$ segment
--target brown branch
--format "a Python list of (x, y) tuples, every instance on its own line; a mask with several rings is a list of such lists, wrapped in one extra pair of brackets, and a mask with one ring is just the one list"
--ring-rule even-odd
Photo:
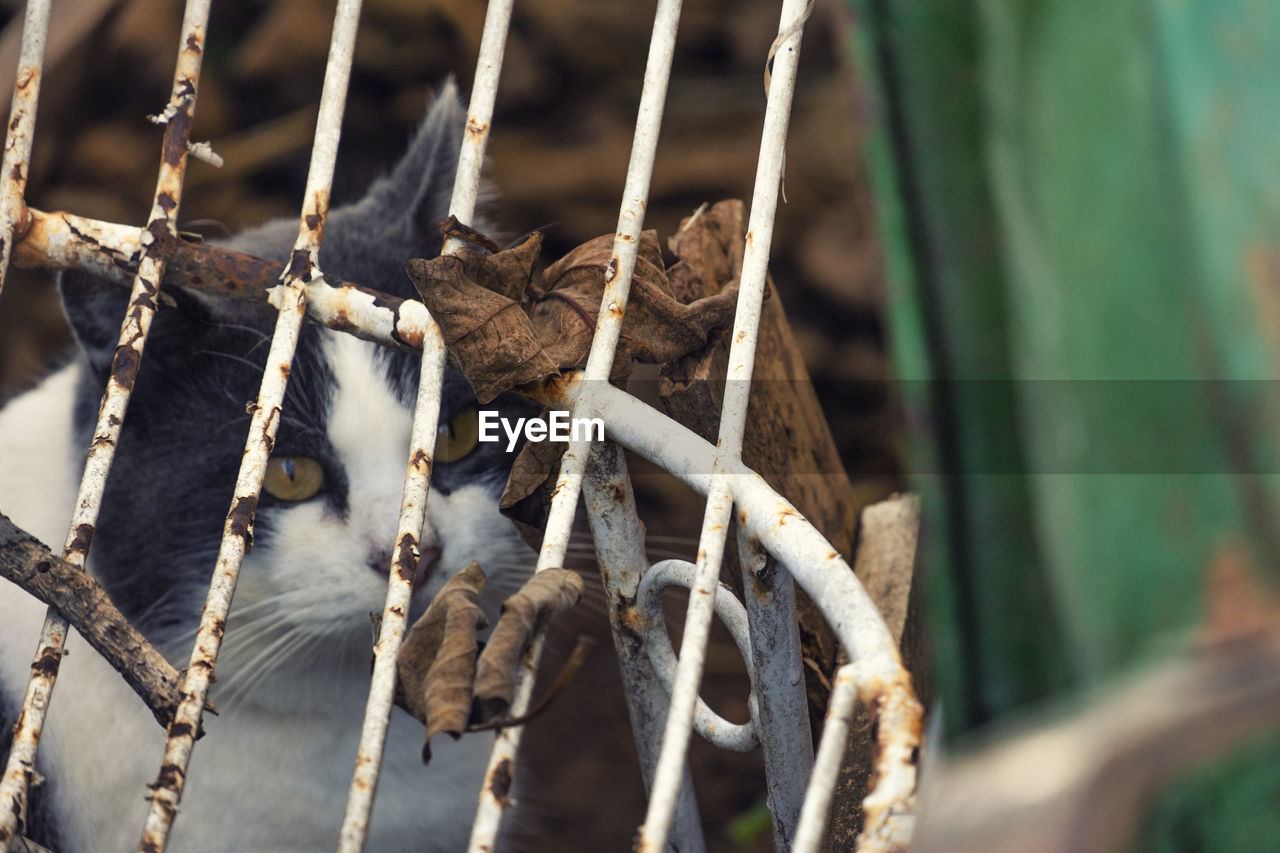
[(179, 702), (179, 673), (114, 605), (103, 588), (92, 576), (59, 557), (37, 539), (19, 528), (6, 516), (0, 513), (0, 575), (59, 612), (123, 677), (144, 702), (161, 725), (167, 727)]

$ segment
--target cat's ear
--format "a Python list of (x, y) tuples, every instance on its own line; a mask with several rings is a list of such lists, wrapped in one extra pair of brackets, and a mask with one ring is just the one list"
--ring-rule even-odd
[[(83, 271), (64, 271), (59, 277), (58, 283), (64, 314), (81, 349), (95, 375), (106, 377), (114, 358), (130, 297), (130, 287), (105, 281)], [(208, 295), (167, 286), (161, 294), (162, 310), (168, 319), (163, 325), (168, 331), (167, 337), (180, 341), (190, 340), (193, 335), (211, 322), (229, 319), (233, 306)], [(147, 347), (153, 358), (159, 358), (167, 347), (153, 344)], [(159, 326), (153, 326), (150, 339), (156, 339)]]
[(466, 111), (461, 103), (455, 81), (450, 77), (432, 103), (427, 115), (417, 130), (405, 154), (390, 174), (373, 183), (364, 202), (370, 214), (380, 216), (384, 223), (401, 230), (401, 237), (439, 240), (439, 223), (448, 216), (457, 162), (466, 124)]
[(65, 315), (79, 345), (94, 372), (98, 374), (105, 374), (109, 368), (117, 347), (120, 330), (129, 301), (129, 289), (106, 281), (81, 271), (65, 271), (59, 276), (58, 286)]

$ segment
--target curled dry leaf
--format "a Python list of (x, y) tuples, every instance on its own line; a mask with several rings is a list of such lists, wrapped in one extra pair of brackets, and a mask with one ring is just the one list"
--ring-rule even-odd
[(504, 602), (501, 616), (477, 664), (474, 691), (474, 700), (479, 721), (486, 722), (506, 713), (514, 695), (516, 674), (522, 657), (533, 638), (556, 612), (576, 604), (582, 595), (583, 581), (577, 573), (561, 568), (550, 568), (534, 575), (521, 590)]
[(430, 760), (430, 739), (440, 732), (446, 732), (456, 739), (466, 727), (470, 711), (472, 686), (476, 665), (476, 631), (487, 624), (478, 603), (487, 580), (478, 562), (473, 563), (449, 580), (408, 633), (397, 656), (398, 698), (403, 707), (426, 726), (423, 749), (424, 764)]
[[(542, 240), (536, 231), (510, 247), (490, 254), (467, 247), (450, 256), (412, 260), (405, 268), (482, 404), (506, 391), (586, 363), (612, 260), (614, 235), (604, 235), (582, 244), (545, 269), (539, 287), (533, 269)], [(646, 231), (641, 238), (612, 378), (618, 381), (630, 373), (632, 360), (664, 364), (704, 350), (711, 334), (732, 324), (737, 298), (736, 275), (743, 255), (740, 222), (721, 222), (719, 205), (693, 230), (672, 237), (671, 245), (681, 262), (666, 270), (655, 231)], [(526, 444), (514, 466), (502, 499), (502, 509), (536, 548), (539, 543), (564, 445), (546, 442)], [(450, 218), (441, 229), (477, 247), (493, 247), (491, 240)]]
[[(534, 286), (533, 266), (541, 246), (542, 236), (536, 231), (513, 246), (491, 254), (464, 247), (450, 256), (411, 260), (405, 268), (482, 404), (490, 401), (501, 392), (585, 364), (612, 261), (613, 235), (603, 235), (579, 246), (546, 269), (540, 287)], [(647, 231), (641, 237), (613, 378), (625, 377), (630, 371), (631, 358), (650, 363), (666, 363), (704, 345), (711, 330), (731, 324), (736, 304), (736, 285), (685, 304), (674, 292), (666, 272), (655, 232)], [(445, 223), (445, 231), (475, 244), (482, 235), (451, 220)]]
[(561, 459), (568, 446), (565, 442), (547, 440), (540, 442), (526, 442), (514, 463), (499, 503), (499, 510), (512, 521), (526, 542), (536, 551), (540, 548)]

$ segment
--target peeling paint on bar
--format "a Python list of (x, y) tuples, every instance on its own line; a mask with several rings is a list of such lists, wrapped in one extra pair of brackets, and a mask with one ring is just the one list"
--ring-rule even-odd
[[(600, 304), (608, 308), (600, 312), (584, 372), (585, 377), (595, 381), (583, 386), (589, 389), (608, 380), (619, 339), (646, 208), (681, 9), (681, 0), (658, 0), (632, 147), (609, 270)], [(588, 440), (572, 441), (563, 456), (535, 571), (563, 565), (582, 484), (583, 471), (594, 444)], [(491, 756), (470, 845), (472, 853), (492, 847), (506, 803), (489, 794), (493, 775), (500, 765), (514, 763), (523, 728), (506, 728), (498, 735)], [(511, 712), (516, 717), (527, 711), (543, 641), (541, 636), (535, 639), (523, 663)], [(573, 418), (586, 417), (587, 400), (575, 399), (569, 408)], [(678, 793), (684, 762), (683, 755), (674, 770), (676, 790), (672, 792), (672, 810)]]
[(23, 201), (31, 156), (40, 85), (43, 74), (43, 60), (48, 27), (51, 0), (29, 0), (25, 11), (20, 52), (8, 124), (8, 132), (0, 172), (0, 251), (0, 289), (2, 289), (9, 265)]
[[(630, 720), (646, 789), (652, 783), (669, 698), (660, 685), (643, 643), (643, 615), (637, 606), (639, 584), (648, 564), (644, 546), (644, 529), (639, 519), (622, 448), (610, 440), (590, 456), (584, 473), (583, 494), (610, 616), (610, 626), (619, 663)], [(691, 774), (686, 764), (671, 835), (674, 847), (685, 853), (701, 853), (705, 848)]]
[[(655, 676), (669, 697), (675, 676), (677, 658), (668, 633), (662, 609), (661, 593), (669, 586), (680, 586), (690, 590), (694, 581), (694, 565), (684, 560), (668, 559), (652, 565), (641, 579), (637, 599), (645, 631), (644, 642)], [(750, 699), (751, 721), (746, 724), (735, 724), (717, 714), (699, 697), (695, 708), (694, 729), (705, 739), (717, 747), (733, 751), (748, 752), (760, 744), (754, 696)], [(742, 603), (726, 588), (716, 599), (715, 611), (738, 647), (748, 672), (754, 672), (752, 649), (748, 637), (747, 614)]]
[(773, 81), (769, 90), (747, 234), (743, 265), (720, 424), (717, 454), (699, 544), (697, 568), (689, 599), (681, 649), (659, 762), (646, 816), (636, 847), (640, 853), (657, 853), (665, 848), (696, 707), (698, 687), (702, 677), (725, 540), (734, 502), (729, 467), (740, 461), (773, 223), (776, 209), (792, 95), (796, 77), (806, 0), (783, 0), (779, 28), (781, 43), (773, 62)]
[(323, 221), (326, 217), (360, 7), (360, 0), (340, 0), (336, 14), (298, 234), (279, 296), (279, 314), (249, 432), (208, 595), (182, 687), (183, 700), (170, 727), (159, 775), (150, 788), (150, 806), (139, 847), (141, 851), (164, 850), (176, 814), (195, 738), (207, 698), (227, 616), (243, 558), (252, 545), (252, 526), (266, 465), (275, 436), (289, 372), (305, 312), (307, 284), (319, 277), (317, 262)]
[(755, 720), (763, 748), (769, 809), (772, 818), (776, 849), (788, 850), (792, 845), (814, 759), (793, 582), (791, 576), (768, 556), (768, 552), (739, 523), (737, 551), (742, 570), (744, 594), (753, 664), (749, 671), (757, 704)]
[[(64, 558), (82, 570), (86, 562), (116, 444), (141, 361), (146, 339), (157, 304), (164, 263), (153, 245), (174, 232), (186, 162), (185, 154), (195, 102), (195, 89), (199, 74), (210, 0), (190, 0), (183, 17), (182, 44), (174, 73), (172, 113), (165, 127), (157, 185), (149, 222), (139, 237), (142, 253), (94, 431), (63, 552)], [(0, 791), (0, 840), (7, 841), (16, 833), (18, 817), (25, 812), (26, 792), (65, 642), (68, 622), (50, 609), (42, 628), (36, 660), (26, 692), (19, 724), (15, 729)]]
[[(732, 499), (746, 515), (742, 529), (778, 560), (817, 605), (843, 647), (858, 664), (859, 691), (877, 725), (876, 786), (863, 801), (866, 820), (859, 850), (894, 850), (885, 839), (909, 838), (914, 819), (916, 771), (914, 752), (919, 747), (922, 712), (894, 640), (871, 599), (846, 562), (808, 520), (762, 478), (738, 460), (728, 460), (723, 473), (732, 490)], [(715, 446), (672, 419), (608, 383), (596, 383), (588, 414), (604, 419), (610, 439), (667, 470), (704, 496), (713, 488), (713, 466), (718, 457)], [(541, 384), (534, 396), (546, 406), (563, 406), (579, 396), (580, 373)]]
[[(27, 5), (22, 32), (22, 40), (3, 158), (0, 197), (0, 289), (4, 282), (16, 236), (30, 159), (49, 17), (50, 0), (30, 0)], [(57, 619), (51, 612), (41, 633), (36, 659), (19, 718), (13, 730), (13, 741), (0, 782), (0, 850), (7, 850), (14, 839), (22, 834), (27, 807), (27, 791), (34, 768), (34, 758), (58, 663), (65, 624), (58, 631)]]
[(447, 351), (439, 328), (432, 320), (423, 356), (395, 548), (389, 569), (388, 590), (374, 652), (374, 666), (359, 747), (338, 846), (339, 853), (358, 853), (364, 846), (392, 709), (396, 682), (396, 657), (405, 633), (417, 564), (421, 557), (418, 538), (424, 528)]
[(818, 853), (823, 838), (840, 767), (845, 754), (857, 696), (857, 681), (852, 663), (843, 667), (837, 672), (832, 689), (819, 747), (791, 853)]

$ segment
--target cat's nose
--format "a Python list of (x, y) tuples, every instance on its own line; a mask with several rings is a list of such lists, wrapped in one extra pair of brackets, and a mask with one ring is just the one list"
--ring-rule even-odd
[[(414, 577), (414, 589), (421, 589), (436, 569), (442, 554), (440, 546), (432, 544), (424, 544), (420, 549), (420, 553)], [(387, 575), (391, 568), (393, 553), (390, 549), (378, 548), (370, 552), (368, 565), (371, 570), (383, 575)]]

